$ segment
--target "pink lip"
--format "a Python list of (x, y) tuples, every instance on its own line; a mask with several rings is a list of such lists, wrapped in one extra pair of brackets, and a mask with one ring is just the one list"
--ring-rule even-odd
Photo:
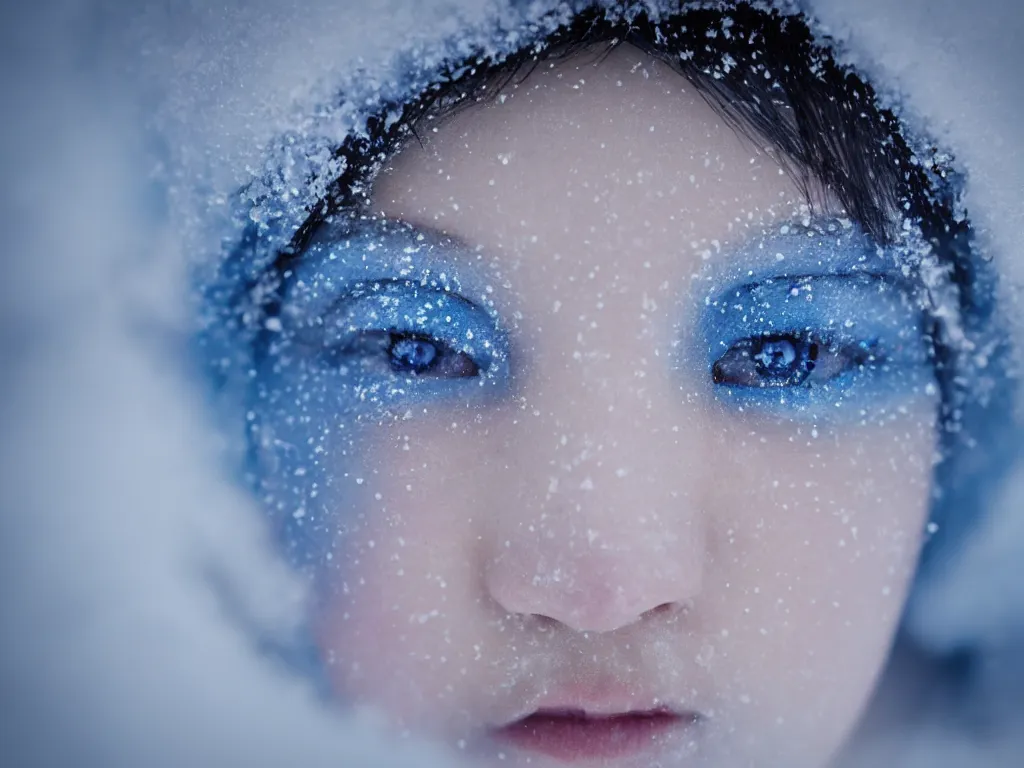
[(673, 731), (693, 725), (699, 718), (695, 713), (677, 713), (661, 708), (649, 710), (594, 714), (581, 709), (544, 708), (494, 731), (496, 737), (518, 748), (543, 754), (565, 762), (613, 758), (643, 751), (655, 746)]

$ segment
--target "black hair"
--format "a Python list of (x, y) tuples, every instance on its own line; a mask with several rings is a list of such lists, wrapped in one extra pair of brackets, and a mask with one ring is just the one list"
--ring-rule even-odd
[(501, 91), (504, 86), (524, 79), (541, 62), (570, 55), (601, 44), (629, 44), (660, 60), (689, 80), (716, 112), (736, 131), (776, 150), (810, 201), (812, 188), (820, 185), (831, 191), (850, 216), (881, 244), (895, 239), (906, 216), (918, 221), (926, 237), (936, 246), (947, 245), (966, 224), (953, 215), (954, 200), (940, 193), (946, 169), (933, 160), (917, 156), (903, 137), (897, 117), (881, 107), (871, 86), (837, 63), (829, 49), (816, 43), (803, 19), (741, 3), (728, 10), (682, 7), (677, 15), (654, 18), (644, 11), (623, 18), (599, 7), (582, 12), (548, 36), (516, 52), (500, 57), (481, 55), (449, 63), (438, 72), (436, 80), (404, 104), (386, 103), (367, 120), (365, 132), (348, 136), (335, 152), (345, 170), (333, 181), (280, 255), (279, 268), (301, 253), (319, 224), (329, 217), (365, 205), (372, 180), (381, 163), (429, 122)]

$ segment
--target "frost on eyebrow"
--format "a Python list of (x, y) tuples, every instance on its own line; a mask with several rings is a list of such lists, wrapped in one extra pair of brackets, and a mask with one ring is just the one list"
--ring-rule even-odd
[(374, 219), (336, 222), (322, 228), (313, 242), (287, 272), (283, 289), (287, 304), (295, 311), (317, 312), (347, 284), (399, 279), (435, 290), (456, 294), (494, 314), (495, 308), (495, 280), (500, 277), (478, 250), (450, 235), (397, 220)]
[(937, 261), (933, 248), (924, 239), (919, 229), (909, 227), (899, 241), (884, 246), (880, 245), (852, 220), (844, 217), (815, 217), (807, 209), (801, 218), (785, 220), (744, 236), (730, 247), (707, 251), (700, 269), (690, 278), (710, 285), (749, 284), (776, 277), (867, 273), (885, 275), (912, 283), (936, 282)]

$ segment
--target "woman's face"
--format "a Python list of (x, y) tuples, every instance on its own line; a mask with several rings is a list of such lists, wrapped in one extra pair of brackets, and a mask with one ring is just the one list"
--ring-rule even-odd
[(373, 184), (371, 217), (328, 223), (289, 280), (274, 354), (262, 373), (260, 416), (267, 501), (287, 517), (291, 537), (319, 566), (315, 636), (336, 691), (346, 700), (379, 707), (409, 731), (434, 735), (483, 764), (639, 766), (817, 766), (826, 764), (856, 721), (885, 658), (915, 565), (929, 498), (938, 401), (917, 306), (894, 258), (841, 218), (818, 218), (773, 150), (738, 137), (681, 76), (627, 46), (595, 62), (593, 55), (540, 66), (524, 83), (419, 131)]

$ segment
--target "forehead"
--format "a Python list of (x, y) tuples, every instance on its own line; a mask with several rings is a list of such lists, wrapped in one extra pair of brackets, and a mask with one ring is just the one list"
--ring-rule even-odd
[(392, 160), (375, 182), (372, 204), (376, 212), (451, 235), (501, 261), (505, 270), (543, 275), (543, 286), (578, 270), (604, 266), (619, 274), (639, 264), (689, 275), (711, 254), (719, 260), (724, 249), (761, 233), (773, 223), (799, 215), (806, 202), (797, 184), (784, 171), (773, 151), (735, 133), (684, 77), (631, 46), (591, 49), (565, 59), (541, 63), (530, 75), (505, 87), (501, 93), (419, 130), (423, 142), (410, 141)]

